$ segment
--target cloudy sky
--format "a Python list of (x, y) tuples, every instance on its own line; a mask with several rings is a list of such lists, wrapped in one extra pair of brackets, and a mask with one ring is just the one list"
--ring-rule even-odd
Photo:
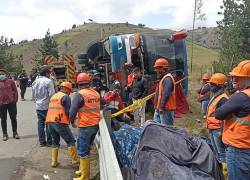
[[(82, 24), (90, 18), (97, 22), (105, 23), (108, 22), (127, 22), (137, 24), (142, 23), (149, 27), (156, 28), (185, 29), (190, 29), (192, 25), (192, 13), (194, 0), (0, 0), (1, 11), (0, 12), (0, 35), (3, 35), (9, 38), (14, 38), (15, 42), (25, 39), (31, 40), (35, 38), (42, 38), (45, 34), (46, 31), (49, 27), (52, 34), (61, 32), (62, 30), (71, 28), (73, 24)], [(222, 0), (204, 0), (203, 11), (206, 15), (207, 20), (202, 25), (209, 26), (216, 26), (216, 21), (221, 18), (217, 14), (219, 7), (222, 3)], [(200, 25), (198, 21), (197, 26)]]

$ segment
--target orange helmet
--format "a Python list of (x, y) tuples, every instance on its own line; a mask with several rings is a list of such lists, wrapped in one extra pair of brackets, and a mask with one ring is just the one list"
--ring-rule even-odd
[(215, 73), (215, 75), (214, 73), (208, 82), (211, 83), (218, 85), (223, 85), (227, 82), (227, 78), (224, 74), (220, 73)]
[(250, 77), (250, 60), (245, 60), (241, 62), (229, 73), (231, 76), (242, 77)]
[(68, 89), (68, 91), (69, 89), (71, 93), (73, 91), (72, 84), (70, 82), (66, 81), (62, 82), (60, 85), (60, 87), (64, 87)]
[(82, 84), (86, 84), (90, 82), (91, 78), (87, 73), (80, 73), (77, 77), (77, 83)]
[(208, 73), (204, 73), (202, 77), (202, 80), (209, 80), (210, 79), (210, 75)]
[(169, 66), (169, 65), (168, 61), (164, 58), (160, 58), (156, 60), (154, 66), (154, 68), (165, 68)]

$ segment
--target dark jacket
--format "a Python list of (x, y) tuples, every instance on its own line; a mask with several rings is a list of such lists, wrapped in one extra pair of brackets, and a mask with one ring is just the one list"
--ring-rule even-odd
[(137, 100), (138, 99), (142, 98), (148, 95), (148, 85), (147, 81), (144, 77), (140, 76), (142, 77), (138, 77), (137, 79), (134, 79), (131, 90), (132, 92), (132, 98)]
[(5, 80), (0, 81), (0, 105), (6, 104), (15, 103), (18, 101), (18, 94), (15, 82), (11, 79), (6, 78)]
[(238, 117), (244, 117), (250, 114), (250, 97), (248, 97), (245, 93), (241, 92), (237, 93), (236, 93), (230, 97), (228, 101), (222, 106), (216, 110), (215, 114), (215, 118), (221, 120), (226, 120), (229, 116), (229, 118), (233, 115), (237, 116)]
[(29, 78), (28, 77), (26, 73), (21, 73), (18, 78), (18, 79), (20, 82), (20, 88), (25, 87), (27, 87)]

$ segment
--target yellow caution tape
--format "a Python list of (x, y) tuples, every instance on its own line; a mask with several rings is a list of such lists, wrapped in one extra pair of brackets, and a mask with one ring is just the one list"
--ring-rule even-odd
[(113, 118), (120, 115), (121, 114), (132, 111), (140, 107), (144, 104), (156, 94), (154, 93), (151, 94), (141, 99), (139, 99), (133, 102), (133, 104), (125, 108), (118, 112), (111, 115), (111, 118)]
[[(150, 99), (156, 94), (154, 93), (151, 94), (141, 99), (139, 99), (133, 102), (133, 104), (123, 109), (122, 110), (111, 115), (111, 118), (114, 118), (120, 115), (121, 114), (128, 112), (133, 111), (136, 109), (141, 107), (142, 106)], [(184, 78), (174, 83), (175, 85), (181, 82), (186, 79), (188, 78), (186, 77), (184, 77)]]

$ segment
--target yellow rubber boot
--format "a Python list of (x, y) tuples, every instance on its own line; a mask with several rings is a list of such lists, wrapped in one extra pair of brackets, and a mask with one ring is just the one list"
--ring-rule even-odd
[(224, 178), (227, 179), (228, 175), (228, 171), (227, 164), (226, 163), (222, 163), (222, 167)]
[(58, 156), (59, 148), (52, 148), (51, 153), (51, 166), (53, 167), (57, 167), (59, 164), (60, 163), (56, 160), (58, 160)]
[(70, 146), (72, 147), (68, 147), (68, 153), (71, 159), (72, 165), (78, 164), (79, 162), (79, 158), (77, 156), (76, 150), (77, 151), (75, 146)]
[(80, 165), (79, 169), (81, 173), (80, 172), (81, 176), (77, 178), (73, 178), (73, 180), (89, 180), (90, 172), (90, 159), (88, 158), (80, 158)]

